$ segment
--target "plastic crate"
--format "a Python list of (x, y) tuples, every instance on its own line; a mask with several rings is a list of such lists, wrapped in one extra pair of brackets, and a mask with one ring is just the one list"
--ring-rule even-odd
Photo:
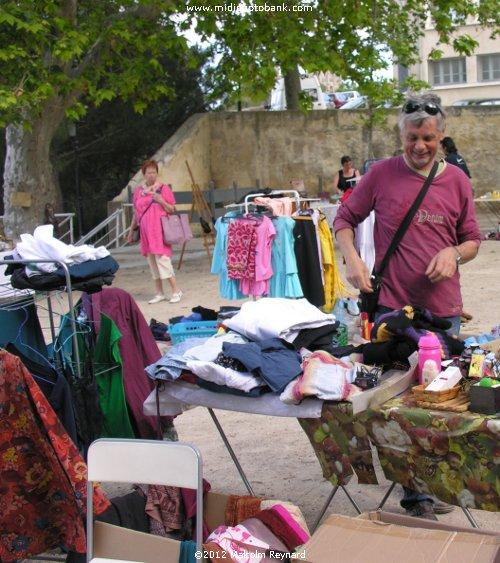
[(346, 324), (340, 323), (336, 333), (333, 337), (332, 342), (334, 346), (348, 346), (348, 328)]
[(190, 338), (204, 338), (209, 337), (217, 333), (218, 327), (218, 321), (194, 321), (184, 323), (182, 322), (169, 326), (169, 333), (171, 338), (172, 344), (176, 345)]

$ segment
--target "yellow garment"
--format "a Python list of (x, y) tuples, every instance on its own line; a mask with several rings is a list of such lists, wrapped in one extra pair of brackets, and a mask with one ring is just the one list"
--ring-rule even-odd
[(327, 222), (326, 218), (322, 217), (319, 223), (318, 229), (321, 247), (324, 273), (324, 284), (325, 304), (322, 309), (326, 312), (331, 312), (336, 300), (346, 295), (346, 289), (337, 266), (332, 234)]

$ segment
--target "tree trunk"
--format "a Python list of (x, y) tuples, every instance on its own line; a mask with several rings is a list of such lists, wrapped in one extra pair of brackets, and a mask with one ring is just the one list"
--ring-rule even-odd
[(58, 100), (51, 100), (41, 112), (40, 117), (30, 120), (31, 130), (26, 129), (21, 125), (11, 124), (6, 127), (6, 155), (4, 173), (4, 227), (7, 238), (16, 239), (23, 233), (32, 233), (35, 227), (43, 223), (45, 204), (51, 203), (57, 213), (62, 211), (62, 200), (58, 184), (55, 179), (50, 157), (50, 148), (53, 137), (64, 116), (64, 109)]
[(299, 110), (299, 95), (301, 91), (300, 73), (297, 66), (292, 70), (284, 73), (284, 81), (286, 102), (288, 110)]

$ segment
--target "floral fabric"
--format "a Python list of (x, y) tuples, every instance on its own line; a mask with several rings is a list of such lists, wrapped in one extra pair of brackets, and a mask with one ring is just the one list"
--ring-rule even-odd
[(227, 259), (227, 266), (228, 274), (230, 279), (255, 279), (255, 253), (257, 241), (256, 224), (253, 220), (235, 220), (230, 223), (228, 230)]
[(500, 417), (471, 413), (457, 413), (442, 411), (433, 411), (413, 407), (410, 397), (392, 399), (377, 409), (369, 410), (353, 417), (350, 403), (324, 403), (321, 419), (299, 419), (300, 424), (308, 436), (323, 470), (323, 475), (334, 484), (345, 484), (354, 468), (360, 483), (376, 483), (369, 441), (377, 448), (380, 461), (386, 478), (409, 487), (418, 492), (430, 494), (448, 503), (491, 511), (500, 511)]
[[(79, 553), (85, 553), (85, 536), (84, 523), (86, 504), (86, 487), (87, 467), (56, 415), (30, 374), (18, 358), (4, 351), (0, 352), (0, 560), (6, 562), (27, 558), (60, 545)], [(100, 487), (94, 489), (94, 509), (96, 514), (100, 514), (110, 505)]]

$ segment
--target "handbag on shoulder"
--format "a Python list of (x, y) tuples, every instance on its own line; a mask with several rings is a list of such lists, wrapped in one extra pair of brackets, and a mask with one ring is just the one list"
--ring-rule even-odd
[(185, 214), (174, 214), (163, 216), (161, 218), (164, 244), (171, 245), (182, 244), (192, 239), (193, 235), (190, 227), (188, 214), (184, 213)]
[(367, 313), (369, 322), (374, 322), (375, 313), (378, 306), (379, 296), (383, 281), (383, 273), (391, 257), (408, 229), (432, 182), (440, 165), (436, 160), (420, 191), (412, 205), (399, 226), (389, 247), (377, 271), (373, 269), (370, 279), (372, 284), (373, 292), (370, 293), (360, 292), (360, 312)]

